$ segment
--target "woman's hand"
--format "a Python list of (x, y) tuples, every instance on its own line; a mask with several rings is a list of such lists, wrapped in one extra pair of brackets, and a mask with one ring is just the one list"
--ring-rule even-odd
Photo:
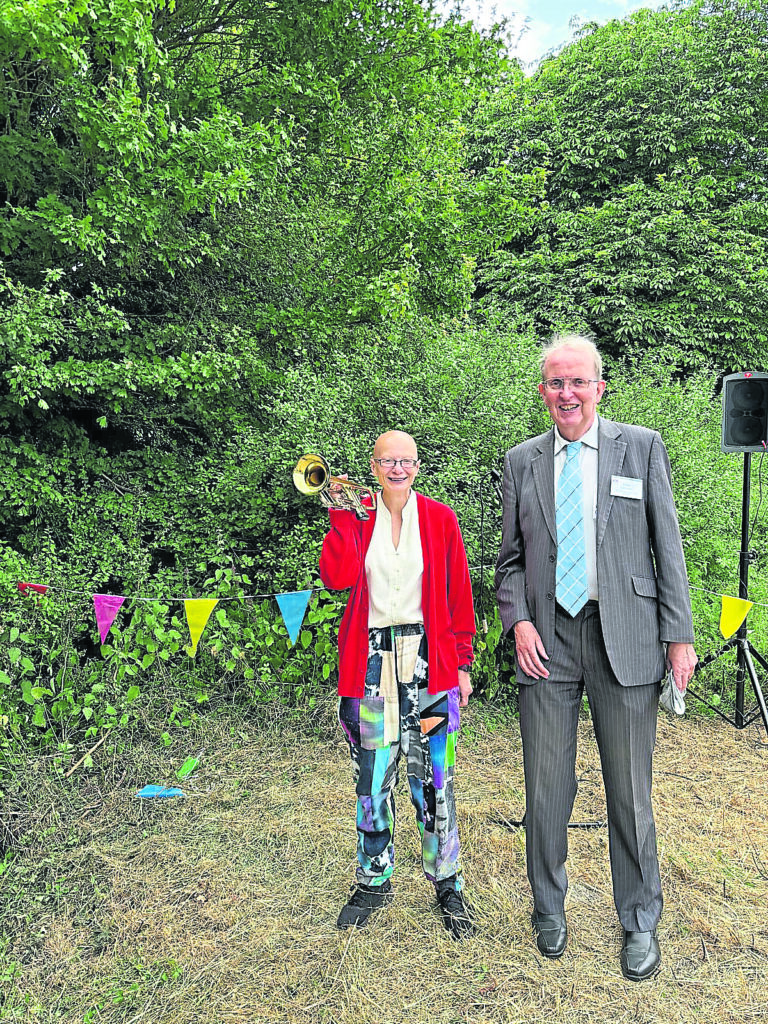
[[(343, 493), (343, 487), (338, 483), (333, 482), (329, 484), (329, 491), (336, 493)], [(342, 474), (335, 474), (335, 478), (338, 480), (348, 480), (348, 473), (344, 473)]]
[(464, 707), (468, 706), (469, 698), (473, 691), (471, 680), (470, 671), (459, 669), (458, 674), (458, 679), (460, 694), (460, 699), (459, 706)]

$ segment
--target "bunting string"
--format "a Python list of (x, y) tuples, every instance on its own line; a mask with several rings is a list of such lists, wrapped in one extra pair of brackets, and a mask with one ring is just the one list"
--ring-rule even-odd
[[(200, 639), (217, 604), (227, 601), (249, 601), (276, 598), (292, 647), (296, 642), (301, 628), (309, 601), (314, 593), (320, 593), (320, 588), (311, 588), (300, 592), (253, 594), (234, 597), (204, 598), (149, 597), (101, 594), (91, 594), (100, 639), (103, 645), (124, 603), (165, 601), (183, 604), (190, 636), (190, 645), (186, 650), (190, 657), (195, 657)], [(85, 597), (87, 592), (63, 587), (21, 581), (17, 583), (17, 590), (24, 596), (32, 595), (40, 597), (50, 592)]]
[[(49, 591), (85, 597), (97, 596), (88, 591), (76, 590), (55, 585), (48, 585), (19, 582), (16, 586), (23, 595), (29, 590), (43, 594)], [(187, 596), (163, 595), (148, 597), (134, 595), (126, 595), (122, 598), (131, 602), (145, 602), (149, 603), (158, 601), (182, 603), (187, 600), (195, 600)], [(261, 594), (245, 594), (240, 596), (218, 597), (217, 602), (260, 600), (276, 597), (275, 591)], [(311, 588), (309, 593), (318, 593), (328, 588)], [(118, 595), (99, 595), (103, 596), (120, 596)]]
[[(17, 583), (18, 588), (23, 594), (29, 589), (42, 594), (48, 591), (53, 591), (81, 596), (93, 596), (90, 592), (66, 588), (56, 585), (48, 585), (28, 583)], [(150, 597), (131, 595), (124, 598), (132, 602), (149, 602), (162, 601), (182, 603), (191, 599), (187, 596), (166, 595)], [(250, 594), (217, 598), (217, 602), (261, 600), (278, 596), (274, 591), (268, 593)], [(720, 592), (714, 591), (689, 584), (689, 589), (721, 598), (725, 596)], [(751, 606), (768, 608), (768, 603), (763, 602), (749, 601)], [(307, 591), (311, 594), (318, 593), (329, 588), (311, 588)], [(474, 566), (469, 568), (470, 572), (477, 571), (482, 567)]]
[[(722, 598), (726, 596), (721, 593), (695, 586), (689, 584), (689, 589), (710, 595), (716, 597)], [(748, 601), (749, 602), (745, 602), (751, 606), (768, 608), (768, 603)], [(729, 600), (735, 601), (744, 599), (730, 597)]]
[[(695, 587), (691, 584), (688, 584), (688, 590), (697, 590), (699, 594), (712, 594), (713, 597), (724, 597), (727, 595), (720, 594), (715, 590), (708, 590), (704, 587)], [(768, 608), (768, 604), (764, 601), (749, 601), (748, 604), (754, 604), (756, 608)], [(735, 597), (730, 599), (737, 602), (743, 599), (739, 597)]]
[[(249, 594), (216, 598), (160, 597), (90, 594), (93, 601), (97, 627), (103, 645), (124, 603), (167, 601), (183, 604), (190, 636), (190, 646), (186, 649), (190, 657), (195, 657), (199, 641), (216, 606), (223, 602), (275, 599), (286, 627), (291, 645), (295, 644), (302, 626), (309, 602), (313, 594), (321, 592), (321, 588), (310, 588), (296, 592)], [(725, 639), (735, 634), (753, 606), (768, 608), (768, 603), (750, 601), (733, 597), (700, 587), (690, 585), (689, 589), (719, 598), (721, 602), (720, 630)], [(28, 582), (18, 582), (17, 586), (20, 593), (25, 596), (32, 594), (38, 597), (50, 592), (86, 597), (86, 592), (58, 586)], [(471, 571), (480, 567), (472, 567)]]

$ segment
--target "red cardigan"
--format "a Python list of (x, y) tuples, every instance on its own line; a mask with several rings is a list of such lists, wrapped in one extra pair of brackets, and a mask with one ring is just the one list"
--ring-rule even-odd
[[(417, 493), (418, 518), (424, 566), (422, 589), (422, 607), (428, 646), (428, 692), (433, 694), (456, 688), (458, 684), (458, 666), (473, 662), (472, 638), (476, 631), (471, 585), (464, 545), (455, 513), (448, 506)], [(372, 536), (376, 513), (372, 509), (368, 520), (361, 521), (348, 511), (330, 509), (331, 528), (324, 540), (319, 565), (321, 579), (330, 590), (352, 589), (339, 628), (339, 696), (363, 697), (368, 654), (368, 627), (369, 603), (365, 558)]]

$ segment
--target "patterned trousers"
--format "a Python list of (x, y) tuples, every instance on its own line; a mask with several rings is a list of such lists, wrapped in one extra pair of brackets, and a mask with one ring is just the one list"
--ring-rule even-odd
[(340, 697), (339, 720), (350, 747), (357, 797), (357, 881), (369, 886), (382, 885), (394, 872), (395, 789), (401, 753), (405, 758), (410, 794), (422, 840), (422, 864), (425, 875), (432, 883), (455, 876), (455, 889), (462, 889), (458, 833), (453, 788), (453, 774), (459, 723), (459, 689), (433, 695), (428, 693), (428, 666), (427, 641), (421, 623), (369, 629), (369, 649), (364, 698)]

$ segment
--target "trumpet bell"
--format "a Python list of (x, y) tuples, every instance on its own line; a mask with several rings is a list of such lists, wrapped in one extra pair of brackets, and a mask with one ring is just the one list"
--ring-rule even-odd
[(307, 453), (300, 458), (293, 471), (293, 483), (299, 492), (306, 495), (317, 495), (329, 486), (331, 477), (330, 467), (326, 459), (319, 454)]
[[(331, 476), (330, 465), (323, 456), (315, 453), (307, 453), (301, 457), (294, 468), (292, 476), (295, 487), (301, 494), (318, 496), (322, 504), (329, 508), (354, 512), (358, 519), (365, 520), (370, 518), (369, 511), (376, 508), (376, 496), (369, 488), (344, 478)], [(367, 497), (370, 503), (368, 507), (363, 506), (362, 497)]]

